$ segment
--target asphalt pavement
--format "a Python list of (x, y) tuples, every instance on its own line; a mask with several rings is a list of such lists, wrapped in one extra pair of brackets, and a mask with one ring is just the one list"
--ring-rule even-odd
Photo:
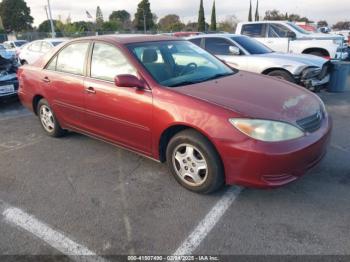
[(302, 178), (287, 186), (272, 190), (260, 190), (232, 187), (228, 187), (212, 195), (201, 195), (190, 192), (178, 185), (165, 166), (127, 151), (76, 133), (70, 133), (64, 138), (56, 139), (45, 136), (36, 117), (21, 106), (18, 101), (0, 103), (0, 255), (26, 255), (85, 254), (89, 252), (103, 258), (116, 254), (169, 255), (185, 249), (193, 254), (238, 255), (350, 255), (350, 86), (345, 93), (331, 93), (323, 92), (319, 95), (325, 102), (334, 122), (334, 130), (330, 148), (323, 161)]

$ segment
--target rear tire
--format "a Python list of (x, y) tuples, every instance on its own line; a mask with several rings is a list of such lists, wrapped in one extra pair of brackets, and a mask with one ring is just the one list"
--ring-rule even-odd
[(220, 158), (216, 150), (209, 140), (201, 134), (194, 130), (188, 129), (177, 133), (170, 141), (167, 147), (166, 154), (168, 167), (175, 178), (182, 186), (191, 191), (198, 193), (208, 194), (218, 190), (224, 185), (224, 169)]
[(270, 72), (266, 75), (280, 79), (285, 80), (292, 83), (296, 83), (296, 81), (293, 76), (289, 73), (285, 71), (281, 70), (275, 70)]
[(47, 134), (52, 137), (60, 137), (64, 135), (65, 135), (66, 131), (62, 129), (55, 116), (49, 104), (46, 99), (42, 99), (38, 102), (37, 109), (38, 115), (41, 125), (46, 133)]

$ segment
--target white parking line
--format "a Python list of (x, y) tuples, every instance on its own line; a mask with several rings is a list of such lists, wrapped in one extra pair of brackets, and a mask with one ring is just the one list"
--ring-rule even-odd
[(34, 217), (17, 208), (9, 207), (2, 212), (2, 214), (6, 222), (13, 224), (29, 232), (45, 242), (63, 254), (68, 256), (72, 259), (78, 261), (96, 261), (103, 262), (108, 261), (103, 258), (98, 256), (94, 252), (83, 246), (75, 242), (61, 233), (56, 231), (49, 226), (41, 222)]
[(243, 188), (235, 186), (230, 188), (229, 188), (221, 198), (203, 219), (199, 223), (193, 231), (180, 246), (174, 253), (174, 255), (189, 255), (193, 253), (200, 244), (206, 237), (218, 222), (227, 210), (236, 199), (238, 195), (239, 195)]

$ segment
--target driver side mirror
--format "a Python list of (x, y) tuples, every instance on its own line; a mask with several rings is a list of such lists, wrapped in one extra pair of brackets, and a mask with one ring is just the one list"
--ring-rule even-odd
[(116, 86), (119, 87), (135, 87), (141, 89), (147, 89), (145, 82), (137, 78), (136, 76), (128, 74), (120, 74), (122, 75), (117, 75), (114, 80)]
[(229, 52), (234, 55), (240, 55), (240, 53), (241, 53), (239, 48), (234, 46), (229, 46)]
[(292, 32), (293, 31), (288, 31), (287, 34), (287, 38), (292, 39), (296, 39), (296, 33)]

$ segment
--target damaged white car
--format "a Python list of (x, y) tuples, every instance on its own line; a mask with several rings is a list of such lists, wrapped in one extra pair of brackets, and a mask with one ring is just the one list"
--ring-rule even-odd
[(0, 99), (6, 98), (8, 97), (17, 95), (18, 86), (18, 82), (16, 74), (19, 66), (18, 60), (15, 52), (7, 50), (1, 45), (0, 46)]
[(312, 55), (300, 54), (291, 54), (275, 52), (258, 41), (246, 36), (230, 34), (211, 34), (187, 38), (190, 41), (213, 54), (231, 66), (238, 69), (271, 76), (286, 80), (303, 86), (314, 91), (318, 91), (328, 83), (330, 78), (331, 63), (326, 59)]

